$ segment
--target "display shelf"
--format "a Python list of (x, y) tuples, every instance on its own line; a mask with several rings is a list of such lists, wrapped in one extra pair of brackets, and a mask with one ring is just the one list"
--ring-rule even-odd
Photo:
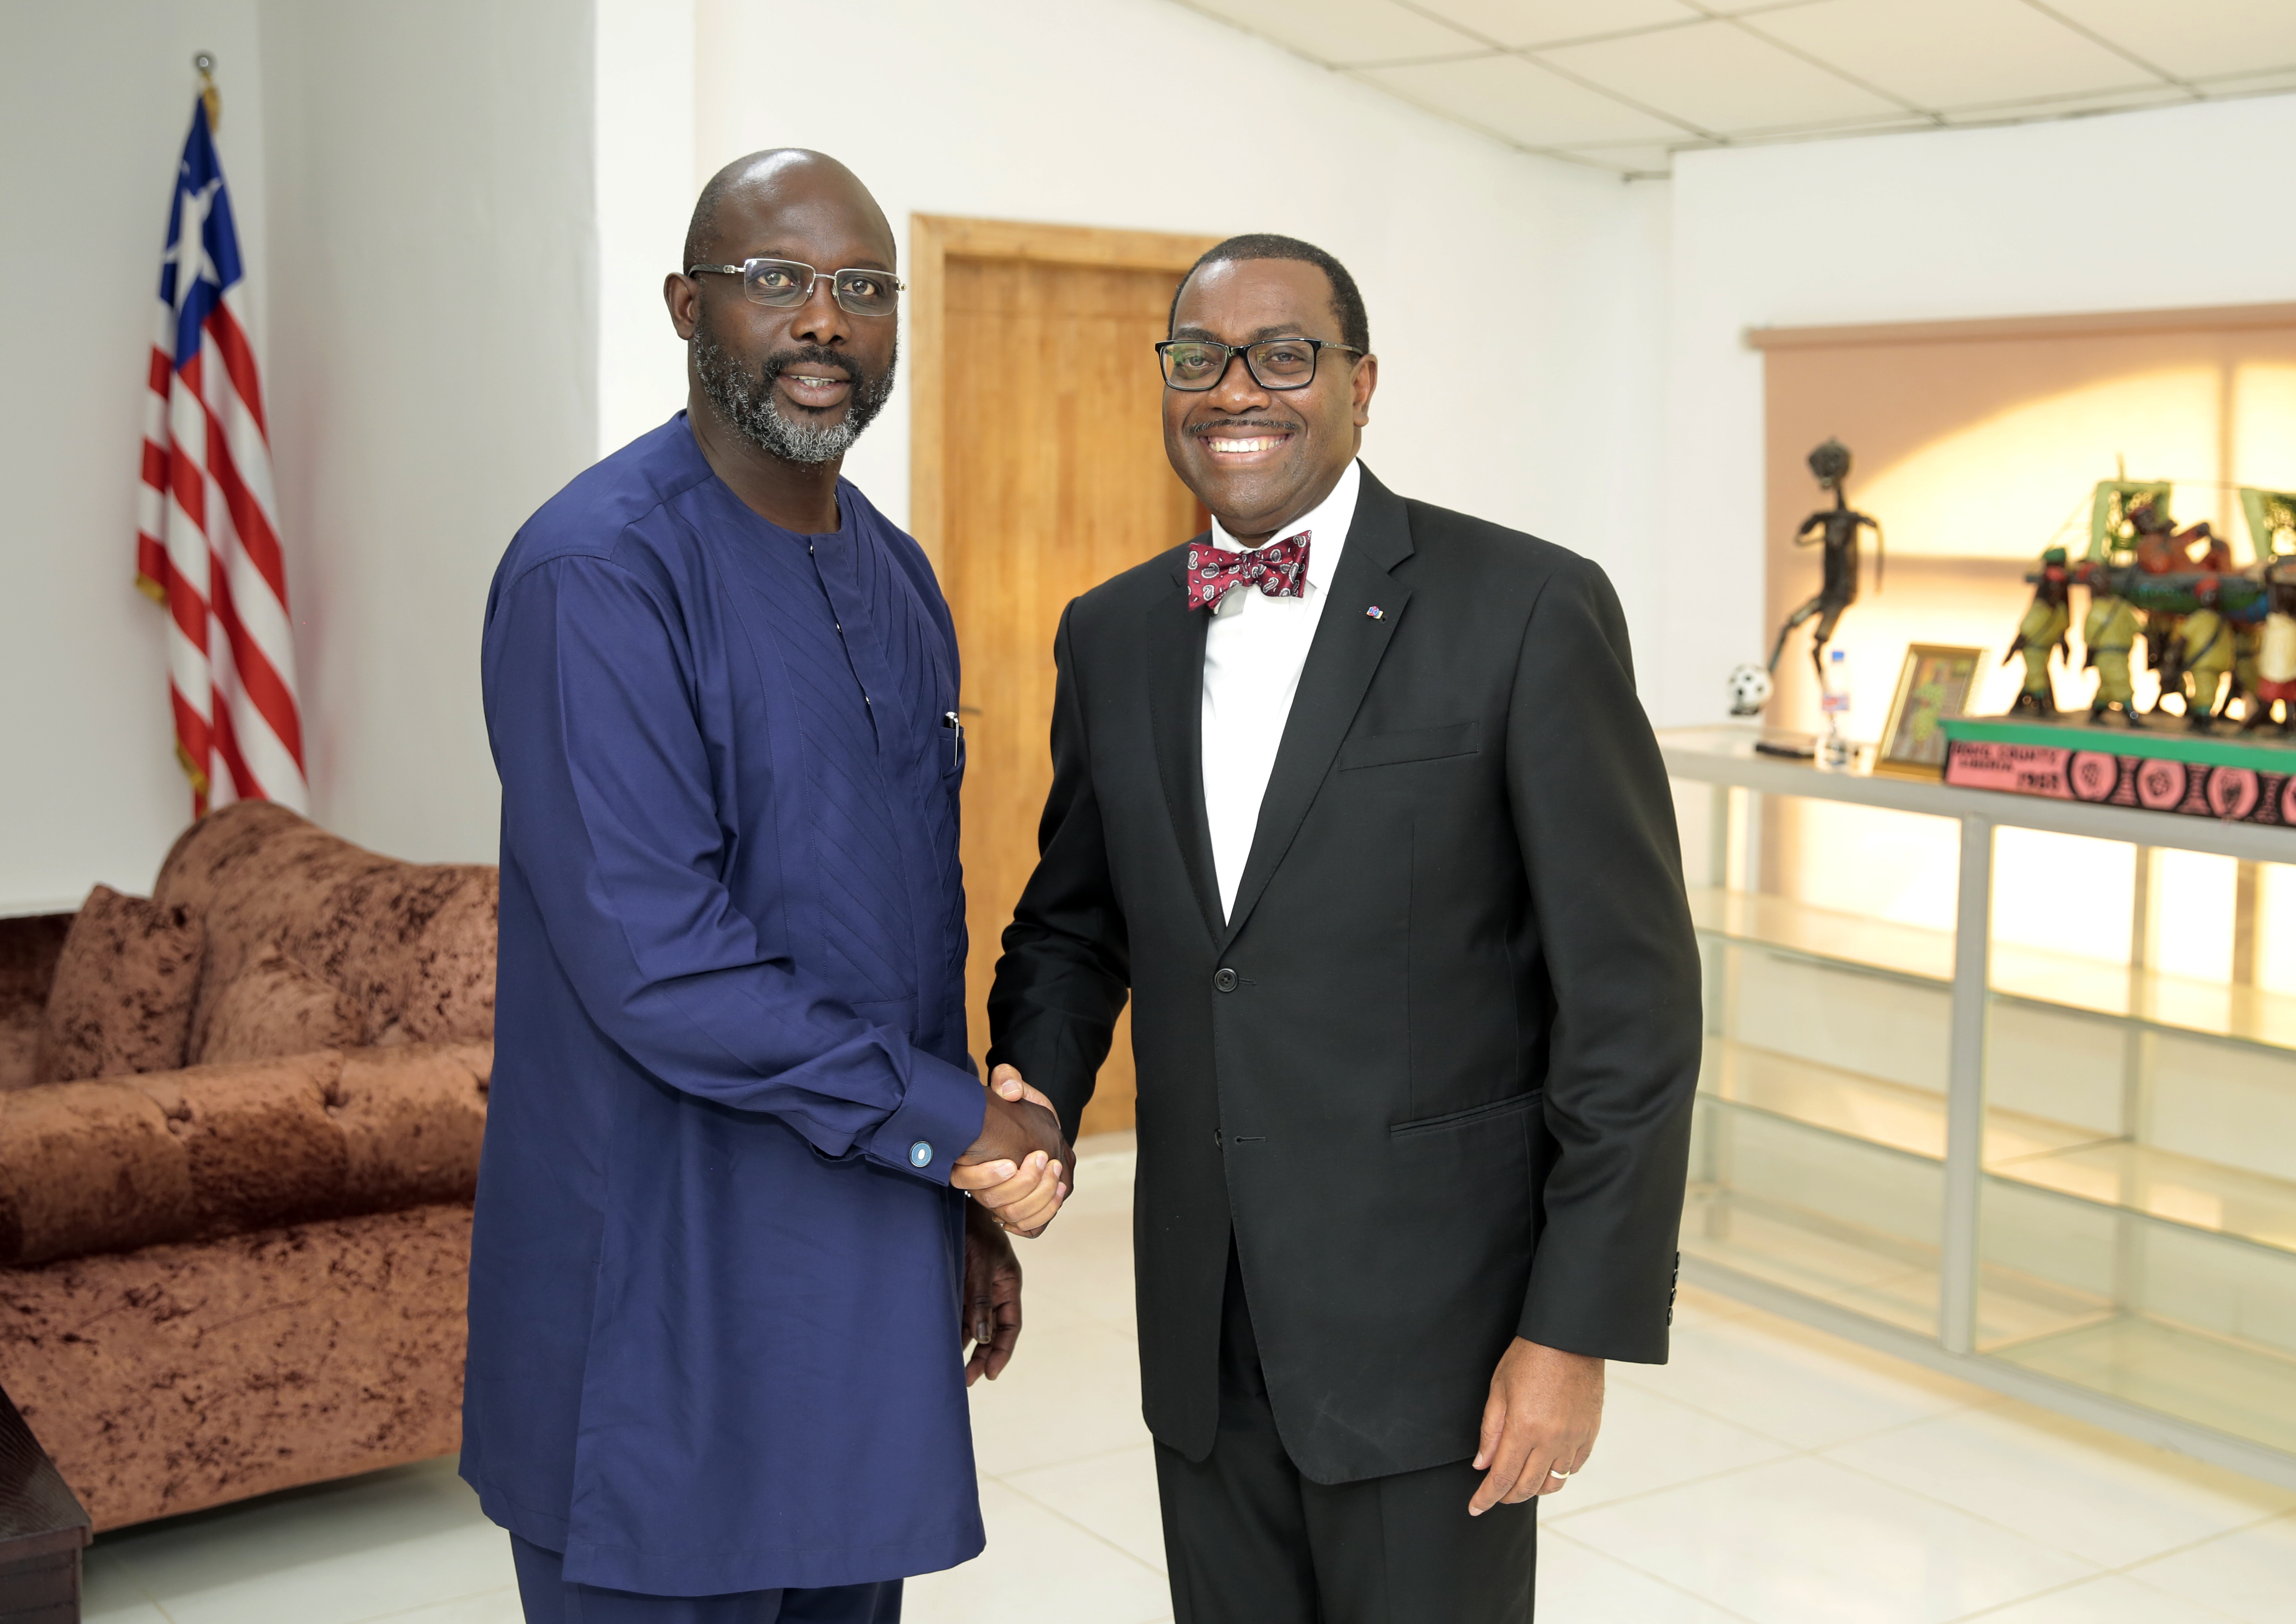
[[(1941, 1161), (1946, 1152), (1948, 1099), (1941, 1093), (1872, 1077), (1711, 1036), (1706, 1043), (1699, 1083), (1700, 1094), (1718, 1105), (1788, 1120), (1833, 1136), (1931, 1161)], [(2093, 1130), (1998, 1109), (1986, 1112), (1986, 1158), (2020, 1166), (2034, 1156), (2093, 1144), (2099, 1136)]]
[[(2296, 865), (2296, 830), (1816, 769), (1754, 753), (1752, 729), (1695, 729), (1660, 735), (1677, 790), (1703, 785), (1708, 806), (1683, 800), (1685, 832), (1706, 831), (1684, 854), (1705, 966), (1709, 1029), (1694, 1121), (1682, 1250), (1685, 1276), (2013, 1395), (2296, 1488), (2296, 997), (2186, 978), (1992, 939), (1995, 830), (2012, 827)], [(1767, 808), (1772, 797), (1798, 797), (1945, 818), (1959, 837), (1950, 901), (1958, 929), (1926, 929), (1762, 894), (1760, 877), (1778, 833)]]
[(1694, 1181), (1689, 1187), (1681, 1244), (1683, 1255), (1842, 1307), (1882, 1322), (1931, 1336), (1936, 1333), (1938, 1249), (1804, 1207), (1765, 1198), (1715, 1183)]
[(1986, 1171), (1998, 1177), (2162, 1222), (2296, 1255), (2296, 1184), (2118, 1138), (2005, 1156), (1988, 1152)]
[(1751, 790), (1759, 793), (1808, 797), (1950, 818), (1977, 817), (1993, 824), (2214, 853), (2247, 860), (2296, 863), (2296, 829), (2198, 818), (2110, 805), (1948, 786), (1934, 781), (1817, 770), (1809, 763), (1761, 754), (1754, 749), (1760, 729), (1726, 726), (1663, 730), (1657, 735), (1665, 768), (1675, 778)]
[(2296, 1455), (2296, 1361), (2266, 1348), (2189, 1328), (2149, 1316), (2117, 1314), (2098, 1323), (1988, 1349), (1988, 1357), (2177, 1418), (2229, 1438)]
[(2125, 967), (1997, 941), (1990, 951), (1990, 986), (1997, 996), (2160, 1029), (2194, 1034), (2273, 1049), (2296, 1050), (2296, 997), (2259, 988), (2208, 981)]
[[(1823, 1301), (1875, 1322), (1931, 1337), (1936, 1336), (1940, 1282), (1939, 1247), (1819, 1210), (1706, 1181), (1695, 1180), (1689, 1186), (1681, 1244), (1684, 1257)], [(1978, 1302), (1978, 1335), (1986, 1345), (2014, 1346), (2102, 1323), (2114, 1314), (2110, 1301), (1997, 1266), (1984, 1270)]]
[[(2077, 1200), (2296, 1254), (2296, 1183), (2100, 1134), (2097, 1130), (1992, 1106), (1986, 1112), (1982, 1164), (1990, 1174)], [(1708, 1038), (1698, 1086), (1702, 1097), (1720, 1106), (1792, 1121), (1814, 1130), (1928, 1161), (1942, 1161), (1946, 1151), (1948, 1099), (1941, 1094), (1718, 1038)]]
[[(2263, 988), (2185, 978), (1996, 940), (1989, 949), (1989, 986), (1997, 997), (2142, 1026), (2296, 1052), (2296, 997)], [(1706, 936), (1824, 964), (1841, 965), (1915, 983), (1942, 986), (1951, 982), (1954, 952), (1953, 933), (1838, 912), (1785, 898), (1700, 886), (1689, 892), (1693, 927)]]
[(1954, 947), (1950, 933), (1828, 910), (1780, 897), (1716, 887), (1698, 887), (1689, 892), (1693, 923), (1700, 932), (1725, 940), (1759, 947), (1822, 964), (1844, 964), (1909, 980), (1943, 985), (1951, 980)]

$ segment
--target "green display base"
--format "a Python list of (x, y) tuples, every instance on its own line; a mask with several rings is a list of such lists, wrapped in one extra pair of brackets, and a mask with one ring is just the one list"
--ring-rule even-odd
[(1944, 781), (1953, 785), (2064, 800), (2074, 800), (2239, 822), (2296, 826), (2296, 742), (2187, 731), (2179, 721), (2171, 726), (2092, 725), (2085, 721), (2054, 723), (2015, 718), (1939, 718), (1948, 741)]
[(2276, 730), (2240, 735), (2190, 731), (2179, 718), (2164, 724), (2142, 723), (2135, 726), (2092, 724), (2083, 720), (2045, 722), (2021, 717), (1939, 718), (1948, 741), (1967, 740), (2063, 750), (2100, 751), (2112, 755), (2177, 761), (2191, 765), (2243, 767), (2259, 772), (2296, 773), (2296, 738), (2284, 739)]

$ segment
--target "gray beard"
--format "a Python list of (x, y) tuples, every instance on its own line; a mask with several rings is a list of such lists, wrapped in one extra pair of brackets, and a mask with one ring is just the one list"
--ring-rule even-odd
[[(866, 377), (840, 357), (832, 361), (827, 351), (791, 350), (767, 358), (759, 374), (749, 374), (705, 326), (697, 326), (692, 343), (696, 373), (706, 394), (723, 421), (768, 455), (801, 465), (816, 466), (840, 459), (884, 406), (892, 390), (898, 355), (890, 359), (882, 375)], [(852, 381), (843, 420), (830, 425), (793, 421), (781, 413), (774, 395), (774, 383), (788, 365), (808, 359), (833, 365)]]

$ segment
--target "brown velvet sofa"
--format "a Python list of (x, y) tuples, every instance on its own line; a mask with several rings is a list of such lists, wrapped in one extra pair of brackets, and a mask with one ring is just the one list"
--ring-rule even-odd
[(100, 1530), (451, 1451), (458, 1446), (470, 1219), (490, 1063), (497, 876), (490, 866), (406, 865), (362, 850), (270, 804), (242, 802), (195, 823), (166, 858), (149, 901), (97, 889), (78, 915), (0, 922), (0, 1380)]

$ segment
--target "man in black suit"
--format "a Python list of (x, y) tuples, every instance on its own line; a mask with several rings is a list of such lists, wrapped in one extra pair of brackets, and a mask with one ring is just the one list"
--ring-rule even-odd
[(1128, 988), (1135, 1004), (1138, 1152), (1136, 1220), (1141, 1360), (1178, 1624), (1473, 1624), (1530, 1617), (1537, 1497), (1561, 1489), (1595, 1443), (1605, 1359), (1663, 1360), (1700, 1038), (1700, 979), (1663, 766), (1635, 692), (1623, 616), (1599, 568), (1549, 543), (1391, 494), (1355, 461), (1377, 378), (1360, 294), (1330, 255), (1286, 237), (1249, 236), (1212, 249), (1180, 284), (1162, 357), (1168, 454), (1215, 520), (1211, 531), (1083, 595), (1063, 613), (1041, 860), (1016, 908), (989, 1003), (992, 1064), (1048, 1095), (1072, 1137)]

